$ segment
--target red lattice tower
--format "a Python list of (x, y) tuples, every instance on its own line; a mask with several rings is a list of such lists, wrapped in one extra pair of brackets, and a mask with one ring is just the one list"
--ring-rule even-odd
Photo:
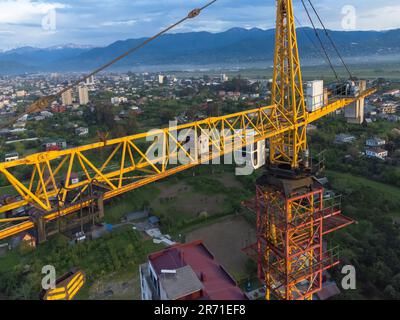
[(353, 223), (353, 220), (342, 215), (340, 197), (324, 199), (324, 189), (311, 178), (307, 178), (294, 183), (288, 180), (279, 180), (282, 188), (274, 186), (274, 183), (257, 184), (255, 199), (246, 203), (247, 207), (255, 212), (257, 217), (257, 243), (244, 250), (258, 262), (258, 278), (266, 284), (266, 299), (299, 300), (311, 300), (314, 294), (321, 290), (323, 285), (323, 272), (339, 264), (338, 248), (327, 250), (324, 241), (324, 236)]

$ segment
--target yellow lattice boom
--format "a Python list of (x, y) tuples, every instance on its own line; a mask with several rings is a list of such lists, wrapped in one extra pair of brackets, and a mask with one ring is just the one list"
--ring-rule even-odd
[[(13, 196), (18, 196), (17, 200), (0, 207), (0, 214), (25, 206), (41, 212), (45, 223), (75, 212), (91, 204), (91, 200), (82, 203), (76, 194), (79, 189), (81, 193), (92, 183), (104, 189), (103, 199), (107, 200), (140, 187), (230, 153), (247, 145), (246, 132), (251, 130), (255, 135), (251, 143), (268, 139), (273, 139), (288, 132), (304, 128), (310, 123), (373, 93), (376, 89), (370, 89), (356, 98), (340, 99), (313, 113), (307, 113), (299, 120), (295, 122), (276, 104), (268, 106), (172, 127), (87, 145), (66, 150), (37, 153), (15, 161), (0, 163), (0, 173), (10, 184)], [(30, 215), (24, 217), (0, 219), (0, 240), (35, 227)], [(199, 143), (195, 144), (195, 153), (189, 154), (183, 142), (176, 138), (184, 131), (189, 129), (196, 133), (196, 137), (205, 137), (209, 147), (206, 155), (201, 153)], [(185, 164), (175, 164), (172, 160), (180, 152), (187, 153), (189, 161)], [(73, 183), (71, 179), (73, 172), (82, 172), (79, 182)], [(149, 157), (161, 143), (163, 151), (156, 157)], [(233, 134), (225, 136), (217, 133), (226, 131)], [(19, 176), (20, 171), (26, 172), (23, 177)], [(234, 143), (238, 138), (242, 143)], [(170, 148), (171, 140), (174, 146)]]

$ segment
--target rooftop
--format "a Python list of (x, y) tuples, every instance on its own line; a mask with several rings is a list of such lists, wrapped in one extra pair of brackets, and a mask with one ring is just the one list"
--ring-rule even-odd
[[(237, 285), (235, 281), (223, 267), (215, 260), (213, 255), (201, 241), (197, 241), (187, 244), (178, 244), (170, 247), (164, 250), (150, 255), (149, 260), (157, 275), (161, 275), (161, 270), (178, 270), (189, 265), (193, 272), (202, 283), (203, 287), (203, 295), (200, 299), (213, 300), (242, 300), (246, 297)], [(188, 271), (184, 271), (185, 276), (189, 276)]]
[(387, 151), (387, 150), (377, 147), (370, 147), (366, 149), (368, 150), (367, 151), (378, 153), (379, 154), (388, 152)]
[(385, 140), (378, 137), (371, 137), (368, 139), (366, 140), (368, 141), (381, 142), (385, 142)]
[(197, 292), (203, 289), (203, 285), (191, 267), (189, 265), (175, 270), (177, 272), (173, 274), (163, 273), (160, 276), (160, 281), (167, 295), (170, 300), (176, 300), (189, 295), (193, 293)]

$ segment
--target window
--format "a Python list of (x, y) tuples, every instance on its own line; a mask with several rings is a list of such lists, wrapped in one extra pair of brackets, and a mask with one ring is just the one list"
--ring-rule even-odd
[(258, 159), (258, 151), (255, 151), (253, 155), (254, 159), (254, 160), (253, 162), (255, 167), (257, 167), (259, 162)]
[(242, 157), (245, 158), (247, 154), (247, 152), (246, 147), (243, 147), (242, 150)]

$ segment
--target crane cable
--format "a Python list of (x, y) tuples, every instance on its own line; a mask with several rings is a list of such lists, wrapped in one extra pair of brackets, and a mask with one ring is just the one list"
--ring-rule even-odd
[(166, 28), (152, 37), (147, 39), (140, 44), (135, 47), (130, 49), (124, 53), (90, 73), (76, 81), (71, 84), (60, 91), (53, 95), (46, 96), (39, 99), (30, 105), (27, 110), (15, 116), (7, 122), (0, 127), (3, 128), (13, 123), (23, 116), (42, 111), (47, 108), (50, 103), (56, 98), (61, 96), (61, 95), (77, 86), (81, 83), (86, 81), (86, 80), (104, 70), (119, 61), (137, 51), (148, 44), (179, 25), (190, 19), (196, 18), (205, 9), (217, 2), (219, 0), (212, 0), (202, 7), (193, 10), (189, 12), (187, 16)]
[[(300, 26), (302, 31), (304, 34), (308, 39), (315, 49), (319, 54), (324, 61), (329, 65), (329, 60), (323, 55), (321, 50), (320, 49), (310, 36), (302, 27), (302, 25), (298, 18), (295, 16), (296, 23)], [(344, 84), (340, 86), (340, 88), (345, 86), (345, 84)], [(337, 80), (340, 82), (341, 82), (338, 78), (337, 76), (336, 79)], [(331, 67), (333, 68), (333, 64)]]
[(330, 67), (332, 70), (334, 74), (336, 79), (340, 82), (341, 82), (341, 80), (336, 71), (330, 58), (326, 49), (318, 32), (306, 5), (304, 1), (305, 0), (301, 0), (301, 1), (309, 19), (312, 26), (314, 30), (316, 36), (318, 40), (325, 55)]
[(339, 50), (334, 41), (330, 35), (323, 22), (320, 16), (314, 6), (311, 0), (308, 0), (309, 3), (311, 7), (316, 15), (324, 30), (326, 35), (336, 52), (343, 65), (348, 73), (350, 77), (350, 80), (353, 80), (354, 78), (349, 68), (345, 62)]
[(325, 62), (329, 65), (329, 61), (327, 60), (326, 56), (324, 56), (322, 51), (313, 40), (309, 34), (305, 31), (303, 26), (300, 21), (297, 17), (298, 16), (295, 16), (296, 24), (299, 26), (303, 33), (307, 38), (314, 48)]

